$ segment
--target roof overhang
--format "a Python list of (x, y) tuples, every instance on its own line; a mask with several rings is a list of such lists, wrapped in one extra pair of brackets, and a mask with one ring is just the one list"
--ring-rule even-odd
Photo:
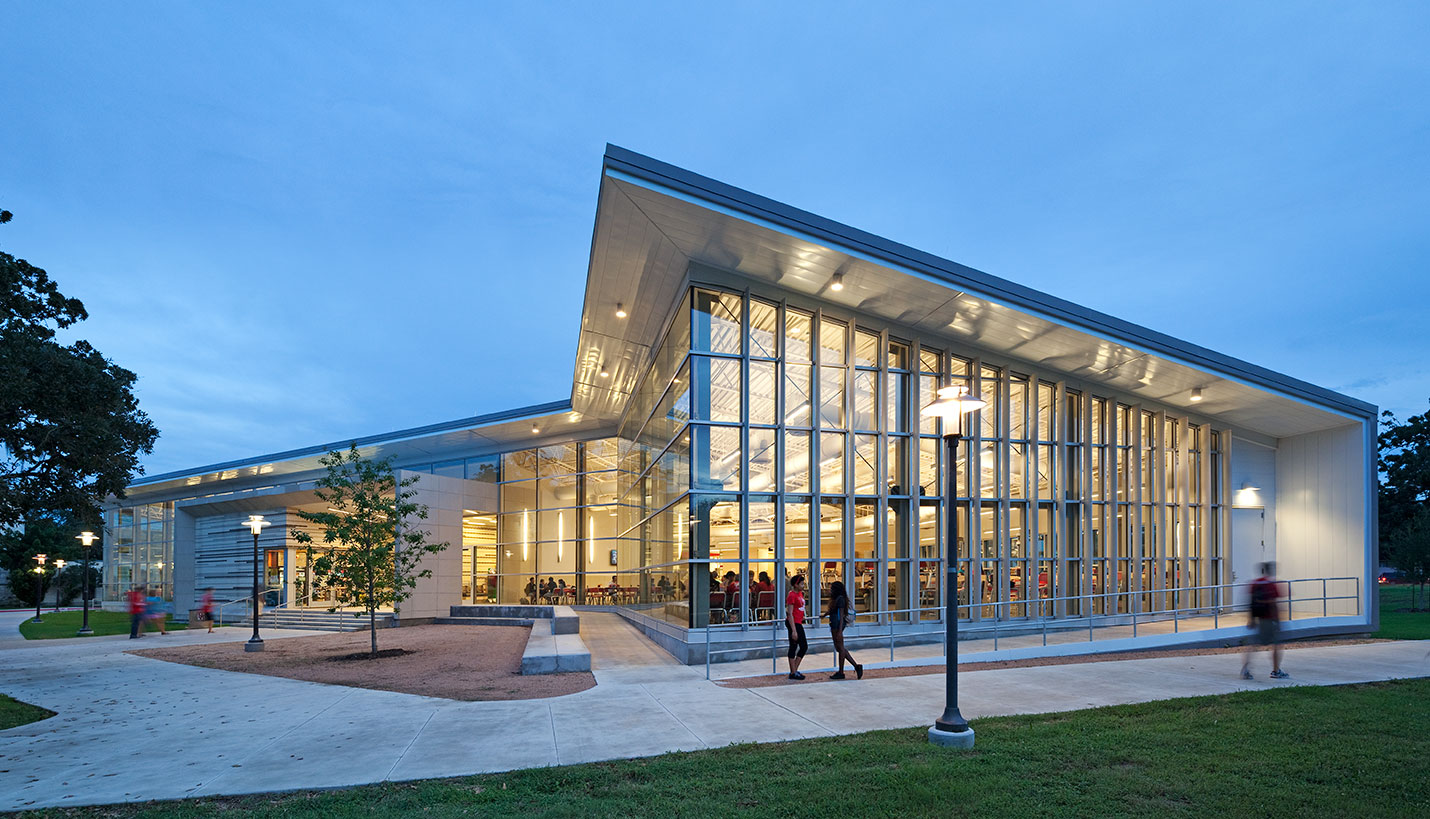
[[(732, 272), (748, 279), (1043, 368), (1121, 395), (1156, 402), (1276, 438), (1318, 431), (1377, 417), (1373, 405), (1145, 328), (610, 145), (603, 166), (571, 403), (583, 415), (617, 421), (647, 364), (694, 265)], [(835, 273), (843, 273), (844, 289), (836, 293), (827, 288)], [(1191, 402), (1194, 388), (1201, 388), (1203, 401)], [(616, 304), (625, 306), (627, 318), (616, 317)]]

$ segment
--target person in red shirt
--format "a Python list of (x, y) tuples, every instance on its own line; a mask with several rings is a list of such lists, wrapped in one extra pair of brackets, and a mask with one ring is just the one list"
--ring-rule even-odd
[(1273, 579), (1274, 563), (1268, 562), (1260, 564), (1261, 575), (1250, 583), (1250, 618), (1249, 627), (1256, 632), (1252, 642), (1248, 645), (1240, 675), (1242, 679), (1253, 679), (1249, 667), (1255, 644), (1271, 646), (1273, 669), (1269, 677), (1275, 679), (1286, 679), (1290, 676), (1281, 669), (1282, 650), (1279, 641), (1279, 601), (1281, 594), (1277, 582)]
[(801, 660), (807, 652), (807, 641), (803, 625), (805, 617), (804, 575), (795, 575), (790, 582), (790, 589), (786, 599), (786, 621), (789, 647), (788, 651), (789, 671), (788, 678), (794, 680), (802, 680), (806, 677), (798, 671)]
[(146, 598), (144, 586), (137, 586), (128, 591), (127, 598), (128, 607), (131, 618), (131, 639), (142, 637), (141, 627), (146, 609)]

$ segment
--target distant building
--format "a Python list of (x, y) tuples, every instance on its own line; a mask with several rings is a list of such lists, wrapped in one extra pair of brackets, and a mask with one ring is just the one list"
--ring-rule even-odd
[[(1138, 644), (1207, 640), (1244, 633), (1244, 615), (1230, 614), (1257, 562), (1275, 558), (1293, 596), (1291, 629), (1307, 634), (1374, 629), (1376, 407), (612, 146), (605, 156), (571, 393), (560, 401), (357, 439), (360, 448), (422, 476), (420, 500), (432, 508), (428, 529), (453, 548), (426, 561), (434, 574), (400, 610), (402, 622), (425, 621), (464, 601), (520, 602), (534, 579), (565, 579), (570, 603), (612, 606), (683, 660), (702, 658), (707, 624), (781, 617), (786, 578), (798, 571), (812, 578), (816, 615), (836, 578), (854, 590), (871, 629), (917, 639), (942, 634), (945, 558), (954, 559), (966, 634), (1061, 633), (1138, 620)], [(259, 512), (275, 523), (262, 537), (271, 604), (326, 606), (306, 594), (308, 556), (291, 537), (297, 510), (319, 506), (311, 492), (320, 456), (343, 441), (145, 478), (106, 516), (106, 596), (115, 602), (136, 579), (161, 587), (182, 613), (204, 586), (218, 586), (220, 600), (248, 597), (252, 540), (239, 521)], [(943, 455), (938, 424), (919, 415), (943, 384), (963, 385), (988, 401), (958, 453), (959, 543), (944, 543)], [(1109, 287), (1151, 287), (1176, 299), (1175, 288), (1151, 270), (1143, 280), (1109, 282)], [(712, 589), (728, 571), (739, 577), (735, 595)], [(772, 594), (750, 588), (749, 577), (771, 577)]]

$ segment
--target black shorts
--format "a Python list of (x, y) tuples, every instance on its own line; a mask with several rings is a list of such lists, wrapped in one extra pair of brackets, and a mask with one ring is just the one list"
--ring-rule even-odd
[(802, 658), (807, 652), (807, 641), (804, 629), (802, 624), (793, 624), (793, 629), (787, 627), (787, 631), (789, 635), (789, 641), (788, 658), (792, 660), (798, 657)]

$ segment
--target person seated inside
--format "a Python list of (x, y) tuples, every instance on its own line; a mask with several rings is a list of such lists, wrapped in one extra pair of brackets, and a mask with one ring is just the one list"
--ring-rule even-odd
[(774, 588), (770, 577), (766, 571), (760, 571), (753, 592), (753, 600), (758, 609), (757, 616), (772, 616), (773, 612), (775, 596)]
[(524, 592), (525, 596), (523, 600), (523, 604), (534, 604), (538, 593), (538, 586), (535, 578), (532, 578), (524, 588)]
[(729, 623), (731, 615), (738, 618), (739, 598), (739, 592), (738, 575), (732, 571), (728, 571), (724, 577), (724, 600), (727, 610), (732, 614), (726, 618)]

